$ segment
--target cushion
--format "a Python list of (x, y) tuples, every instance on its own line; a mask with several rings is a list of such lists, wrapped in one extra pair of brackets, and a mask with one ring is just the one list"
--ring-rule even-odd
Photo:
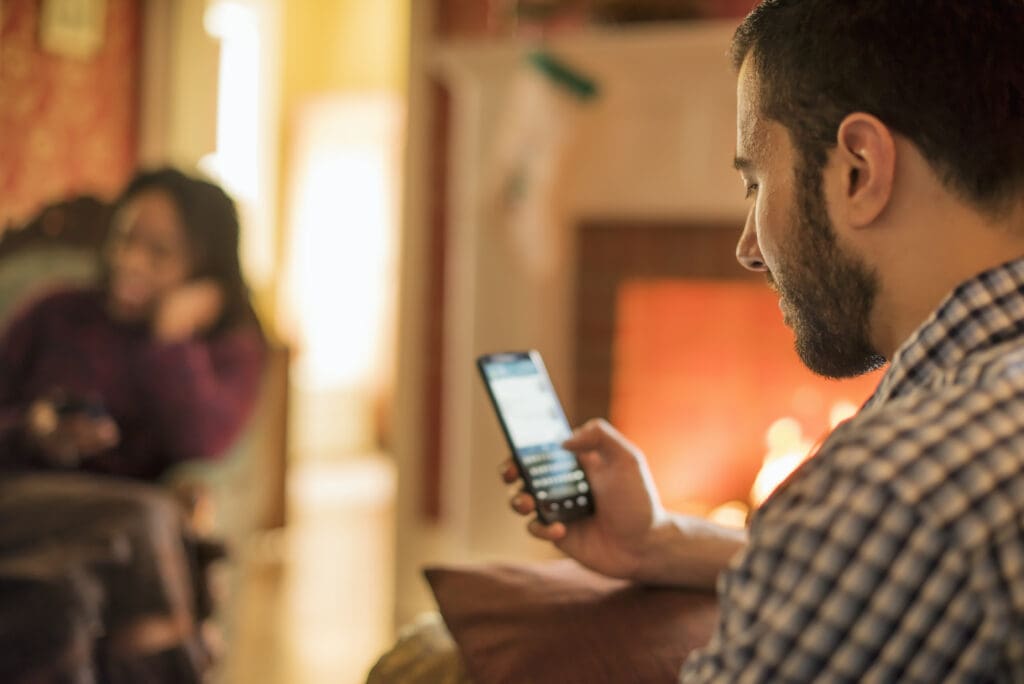
[(4, 324), (30, 301), (46, 293), (65, 287), (92, 285), (97, 281), (99, 269), (95, 257), (91, 252), (78, 248), (51, 246), (44, 248), (26, 249), (15, 256), (10, 254), (0, 262), (0, 325)]
[(403, 627), (394, 646), (380, 657), (367, 676), (365, 684), (474, 684), (468, 678), (457, 647), (438, 612), (422, 614), (414, 622)]
[(504, 564), (430, 567), (424, 571), (445, 622), (461, 651), (468, 676), (475, 682), (559, 682), (676, 682), (682, 664), (691, 650), (708, 643), (717, 618), (715, 595), (697, 591), (644, 587), (598, 575), (569, 560), (525, 565)]

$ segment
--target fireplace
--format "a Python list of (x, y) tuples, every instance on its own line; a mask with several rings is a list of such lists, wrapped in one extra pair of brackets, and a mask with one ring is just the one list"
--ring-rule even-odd
[(782, 322), (777, 300), (760, 275), (743, 270), (733, 256), (739, 228), (734, 225), (664, 222), (589, 222), (580, 227), (577, 272), (576, 419), (605, 415), (646, 453), (666, 506), (701, 514), (729, 501), (751, 503), (751, 489), (768, 456), (777, 472), (763, 475), (757, 500), (800, 461), (837, 420), (847, 416), (868, 397), (879, 379), (876, 374), (838, 382), (817, 377), (803, 367), (793, 351), (792, 333)]

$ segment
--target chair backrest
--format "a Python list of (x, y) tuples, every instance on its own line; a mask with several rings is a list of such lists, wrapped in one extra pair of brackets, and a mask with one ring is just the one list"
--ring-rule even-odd
[(97, 281), (99, 274), (99, 257), (106, 239), (113, 207), (92, 196), (83, 196), (50, 205), (25, 224), (10, 226), (0, 236), (0, 322), (5, 321), (27, 302), (43, 292), (62, 286), (91, 284)]

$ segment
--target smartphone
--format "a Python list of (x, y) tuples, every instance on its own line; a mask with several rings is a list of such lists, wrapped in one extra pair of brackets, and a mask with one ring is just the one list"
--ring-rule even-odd
[(59, 416), (64, 417), (76, 415), (83, 415), (87, 417), (96, 419), (107, 417), (108, 413), (101, 399), (91, 397), (60, 395), (53, 401), (54, 409)]
[(576, 520), (593, 514), (595, 509), (590, 485), (574, 454), (560, 446), (572, 432), (539, 353), (534, 351), (487, 354), (478, 358), (477, 364), (526, 488), (536, 501), (538, 518), (546, 524)]

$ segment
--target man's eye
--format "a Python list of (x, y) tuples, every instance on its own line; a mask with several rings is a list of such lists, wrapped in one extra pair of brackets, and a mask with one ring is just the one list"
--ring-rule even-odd
[(749, 199), (759, 187), (758, 184), (748, 184), (746, 188), (745, 198)]

